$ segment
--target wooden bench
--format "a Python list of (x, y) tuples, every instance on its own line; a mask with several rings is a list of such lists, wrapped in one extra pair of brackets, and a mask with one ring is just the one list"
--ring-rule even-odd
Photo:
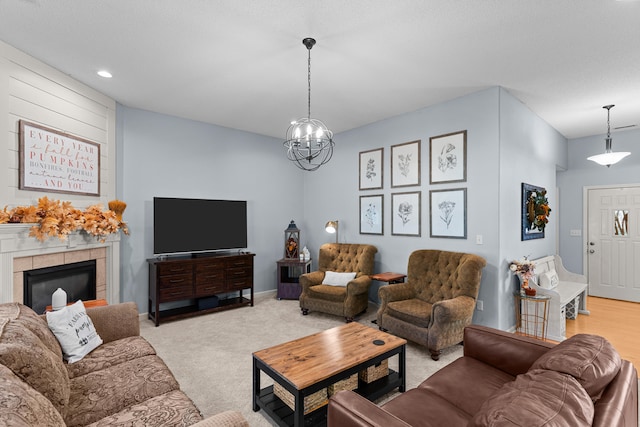
[[(530, 286), (536, 289), (537, 293), (549, 295), (551, 297), (549, 311), (547, 330), (547, 338), (556, 341), (562, 341), (566, 339), (566, 318), (575, 319), (579, 313), (586, 315), (590, 314), (587, 308), (588, 283), (586, 277), (566, 270), (559, 255), (552, 255), (533, 260), (535, 264), (534, 272), (535, 276), (530, 282)], [(557, 272), (557, 285), (549, 278), (553, 276), (553, 271)]]

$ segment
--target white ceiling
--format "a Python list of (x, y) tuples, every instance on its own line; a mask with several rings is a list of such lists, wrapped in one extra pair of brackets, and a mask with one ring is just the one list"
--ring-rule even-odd
[[(606, 104), (617, 104), (611, 111), (611, 128), (640, 124), (640, 1), (593, 0), (0, 0), (0, 39), (109, 96), (124, 105), (283, 138), (290, 121), (307, 114), (307, 51), (301, 41), (307, 35), (318, 40), (312, 51), (312, 116), (321, 119), (336, 133), (452, 99), (491, 86), (501, 85), (568, 138), (606, 133)], [(95, 72), (104, 68), (114, 73), (110, 80), (98, 77)]]

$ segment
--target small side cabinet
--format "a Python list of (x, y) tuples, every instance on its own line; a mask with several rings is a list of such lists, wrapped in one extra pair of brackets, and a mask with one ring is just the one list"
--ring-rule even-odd
[(312, 259), (301, 261), (298, 259), (289, 259), (283, 258), (277, 262), (277, 299), (298, 299), (301, 293), (301, 287), (299, 283), (299, 276), (303, 274), (311, 272)]

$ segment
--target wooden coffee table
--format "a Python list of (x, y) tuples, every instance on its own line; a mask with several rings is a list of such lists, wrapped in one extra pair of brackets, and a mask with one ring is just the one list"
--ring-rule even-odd
[[(403, 393), (406, 385), (405, 358), (406, 340), (358, 323), (352, 322), (347, 324), (259, 351), (253, 353), (253, 411), (262, 409), (281, 426), (322, 425), (326, 423), (326, 405), (306, 415), (304, 413), (304, 398), (320, 390), (393, 356), (398, 355), (398, 373), (389, 369), (389, 375), (368, 384), (359, 380), (358, 387), (355, 391), (373, 401), (396, 388)], [(273, 386), (261, 388), (260, 373), (263, 372), (293, 395), (296, 409), (292, 410), (273, 393)]]

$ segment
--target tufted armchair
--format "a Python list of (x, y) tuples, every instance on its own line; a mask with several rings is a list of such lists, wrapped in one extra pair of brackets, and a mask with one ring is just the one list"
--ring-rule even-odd
[[(342, 244), (336, 243), (321, 245), (319, 252), (318, 271), (300, 275), (300, 282), (302, 289), (299, 300), (303, 316), (307, 315), (310, 309), (334, 315), (344, 316), (347, 322), (353, 321), (355, 316), (365, 311), (368, 306), (368, 294), (371, 283), (370, 275), (373, 273), (374, 259), (377, 250), (375, 246), (363, 244)], [(344, 273), (349, 272), (356, 273), (355, 278), (348, 282), (346, 286), (334, 286), (323, 283), (327, 271)]]
[(486, 264), (485, 259), (473, 254), (435, 250), (416, 250), (409, 256), (407, 282), (383, 286), (379, 290), (380, 307), (376, 316), (379, 328), (428, 347), (433, 360), (438, 360), (442, 349), (458, 343), (462, 341), (464, 328), (471, 323), (481, 279), (482, 271)]

